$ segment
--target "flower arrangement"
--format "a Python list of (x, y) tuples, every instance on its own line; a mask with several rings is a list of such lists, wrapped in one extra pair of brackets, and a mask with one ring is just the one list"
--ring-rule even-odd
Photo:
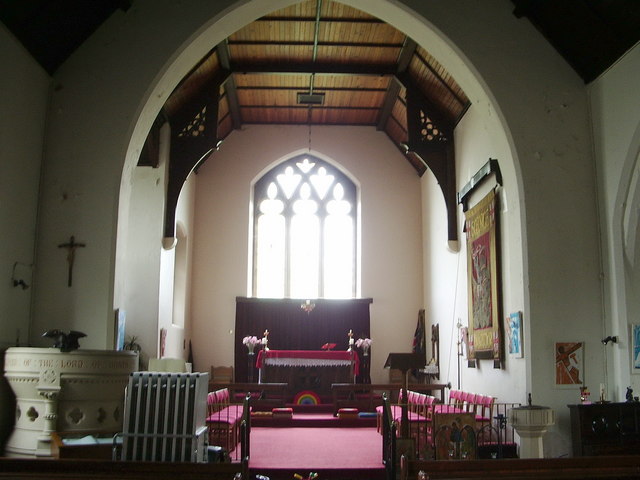
[(359, 338), (355, 343), (357, 348), (362, 348), (364, 352), (364, 355), (366, 356), (368, 355), (368, 351), (371, 345), (372, 341), (370, 338)]
[(255, 346), (260, 344), (262, 342), (255, 336), (245, 336), (242, 341), (243, 344), (247, 346), (249, 353), (253, 353)]

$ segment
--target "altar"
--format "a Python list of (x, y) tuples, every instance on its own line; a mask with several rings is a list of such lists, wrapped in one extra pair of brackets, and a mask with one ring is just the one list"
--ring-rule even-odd
[(259, 383), (288, 383), (291, 396), (302, 391), (312, 391), (321, 396), (330, 396), (332, 383), (355, 383), (355, 376), (359, 374), (359, 357), (355, 351), (297, 350), (260, 350), (255, 364), (259, 371)]

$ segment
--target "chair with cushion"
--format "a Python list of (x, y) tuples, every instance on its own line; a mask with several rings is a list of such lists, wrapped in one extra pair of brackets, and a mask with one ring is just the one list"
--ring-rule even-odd
[(464, 411), (475, 414), (476, 410), (476, 399), (477, 395), (469, 392), (461, 392), (461, 398)]
[(486, 395), (478, 395), (476, 399), (477, 408), (475, 413), (476, 415), (476, 422), (479, 424), (483, 424), (490, 423), (492, 418), (493, 405), (495, 400), (494, 396)]
[(207, 413), (206, 422), (209, 432), (209, 444), (223, 447), (229, 453), (234, 450), (240, 439), (239, 427), (244, 411), (243, 405), (239, 404), (231, 403), (229, 390), (226, 388), (209, 392), (207, 396)]

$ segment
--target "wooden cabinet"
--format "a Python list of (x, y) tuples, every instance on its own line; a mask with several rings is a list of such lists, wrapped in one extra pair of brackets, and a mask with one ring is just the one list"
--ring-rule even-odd
[(571, 423), (573, 450), (573, 456), (611, 455), (626, 454), (637, 454), (640, 448), (640, 402), (628, 402), (626, 403), (604, 403), (569, 405)]

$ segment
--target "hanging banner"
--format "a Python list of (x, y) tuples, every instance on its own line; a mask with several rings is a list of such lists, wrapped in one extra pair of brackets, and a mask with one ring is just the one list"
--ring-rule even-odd
[(497, 225), (496, 216), (496, 196), (493, 189), (489, 194), (482, 199), (478, 204), (465, 213), (466, 222), (468, 287), (469, 329), (468, 335), (469, 339), (468, 360), (483, 359), (494, 359), (494, 368), (501, 368), (502, 349), (500, 331), (500, 312), (498, 266), (496, 242)]

